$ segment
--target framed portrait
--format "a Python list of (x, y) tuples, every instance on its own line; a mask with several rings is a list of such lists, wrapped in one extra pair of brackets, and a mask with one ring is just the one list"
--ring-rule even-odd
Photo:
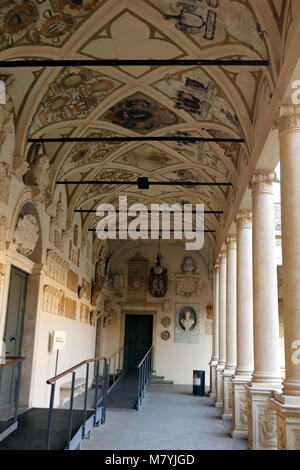
[(175, 342), (181, 343), (185, 343), (198, 344), (199, 342), (200, 329), (199, 324), (199, 306), (196, 304), (176, 304), (175, 319), (175, 333), (174, 338)]

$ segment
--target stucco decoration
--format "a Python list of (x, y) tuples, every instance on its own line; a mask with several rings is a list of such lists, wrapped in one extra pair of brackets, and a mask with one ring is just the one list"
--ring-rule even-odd
[(17, 251), (26, 256), (29, 256), (34, 250), (37, 244), (39, 237), (39, 223), (37, 219), (33, 214), (28, 214), (19, 217), (14, 234), (14, 240), (13, 240), (17, 247)]
[(200, 275), (196, 274), (188, 274), (190, 275), (182, 274), (176, 274), (175, 277), (175, 285), (176, 293), (177, 295), (182, 297), (189, 298), (191, 297), (199, 294), (200, 282)]

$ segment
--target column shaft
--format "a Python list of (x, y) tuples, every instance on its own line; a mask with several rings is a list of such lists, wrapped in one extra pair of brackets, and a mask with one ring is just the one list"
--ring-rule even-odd
[(276, 180), (276, 175), (272, 173), (260, 173), (253, 176), (252, 184), (253, 214), (253, 306), (254, 328), (254, 370), (252, 383), (248, 385), (248, 436), (249, 448), (257, 450), (272, 450), (277, 449), (277, 432), (276, 413), (271, 401), (274, 390), (281, 391), (281, 385), (278, 305), (277, 274), (275, 242), (274, 191), (273, 184)]
[(280, 109), (279, 129), (280, 145), (281, 180), (281, 206), (282, 228), (283, 272), (283, 297), (285, 356), (285, 367), (286, 371), (283, 390), (283, 395), (275, 395), (274, 406), (277, 413), (278, 445), (278, 450), (300, 450), (300, 191), (299, 178), (300, 162), (299, 158), (300, 152), (300, 106), (282, 105)]
[(247, 392), (246, 385), (251, 379), (253, 371), (253, 307), (252, 252), (252, 215), (251, 211), (238, 212), (236, 221), (237, 227), (237, 364), (235, 376), (233, 380), (233, 422), (231, 434), (234, 437), (247, 437), (248, 433), (247, 398)]

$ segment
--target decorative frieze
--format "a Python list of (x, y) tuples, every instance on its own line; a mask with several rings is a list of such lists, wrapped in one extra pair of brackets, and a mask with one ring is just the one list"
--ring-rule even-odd
[(67, 271), (69, 266), (68, 262), (67, 262), (52, 249), (47, 249), (46, 261), (45, 274), (56, 281), (64, 285), (66, 284), (67, 275)]

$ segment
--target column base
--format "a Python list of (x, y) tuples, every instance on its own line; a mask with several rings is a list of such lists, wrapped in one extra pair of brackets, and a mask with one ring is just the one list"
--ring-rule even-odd
[(280, 390), (269, 389), (262, 384), (252, 383), (246, 386), (247, 390), (248, 412), (248, 446), (249, 450), (277, 450), (277, 424), (276, 413), (272, 400), (274, 393), (280, 393)]
[(233, 437), (248, 438), (248, 409), (247, 392), (246, 385), (251, 379), (250, 375), (237, 375), (232, 379), (233, 395), (233, 413), (232, 417), (233, 421), (232, 425), (231, 436)]
[(218, 365), (216, 369), (216, 386), (217, 384), (216, 391), (216, 396), (215, 407), (220, 408), (224, 407), (223, 406), (223, 375), (224, 365)]
[(235, 371), (232, 369), (226, 369), (225, 367), (223, 374), (223, 405), (222, 414), (221, 416), (223, 420), (227, 420), (232, 419), (233, 412), (232, 391), (232, 379), (234, 376)]
[(274, 394), (274, 398), (272, 400), (274, 409), (277, 416), (277, 427), (278, 431), (277, 436), (277, 440), (278, 450), (300, 450), (300, 396), (292, 396), (280, 394)]

